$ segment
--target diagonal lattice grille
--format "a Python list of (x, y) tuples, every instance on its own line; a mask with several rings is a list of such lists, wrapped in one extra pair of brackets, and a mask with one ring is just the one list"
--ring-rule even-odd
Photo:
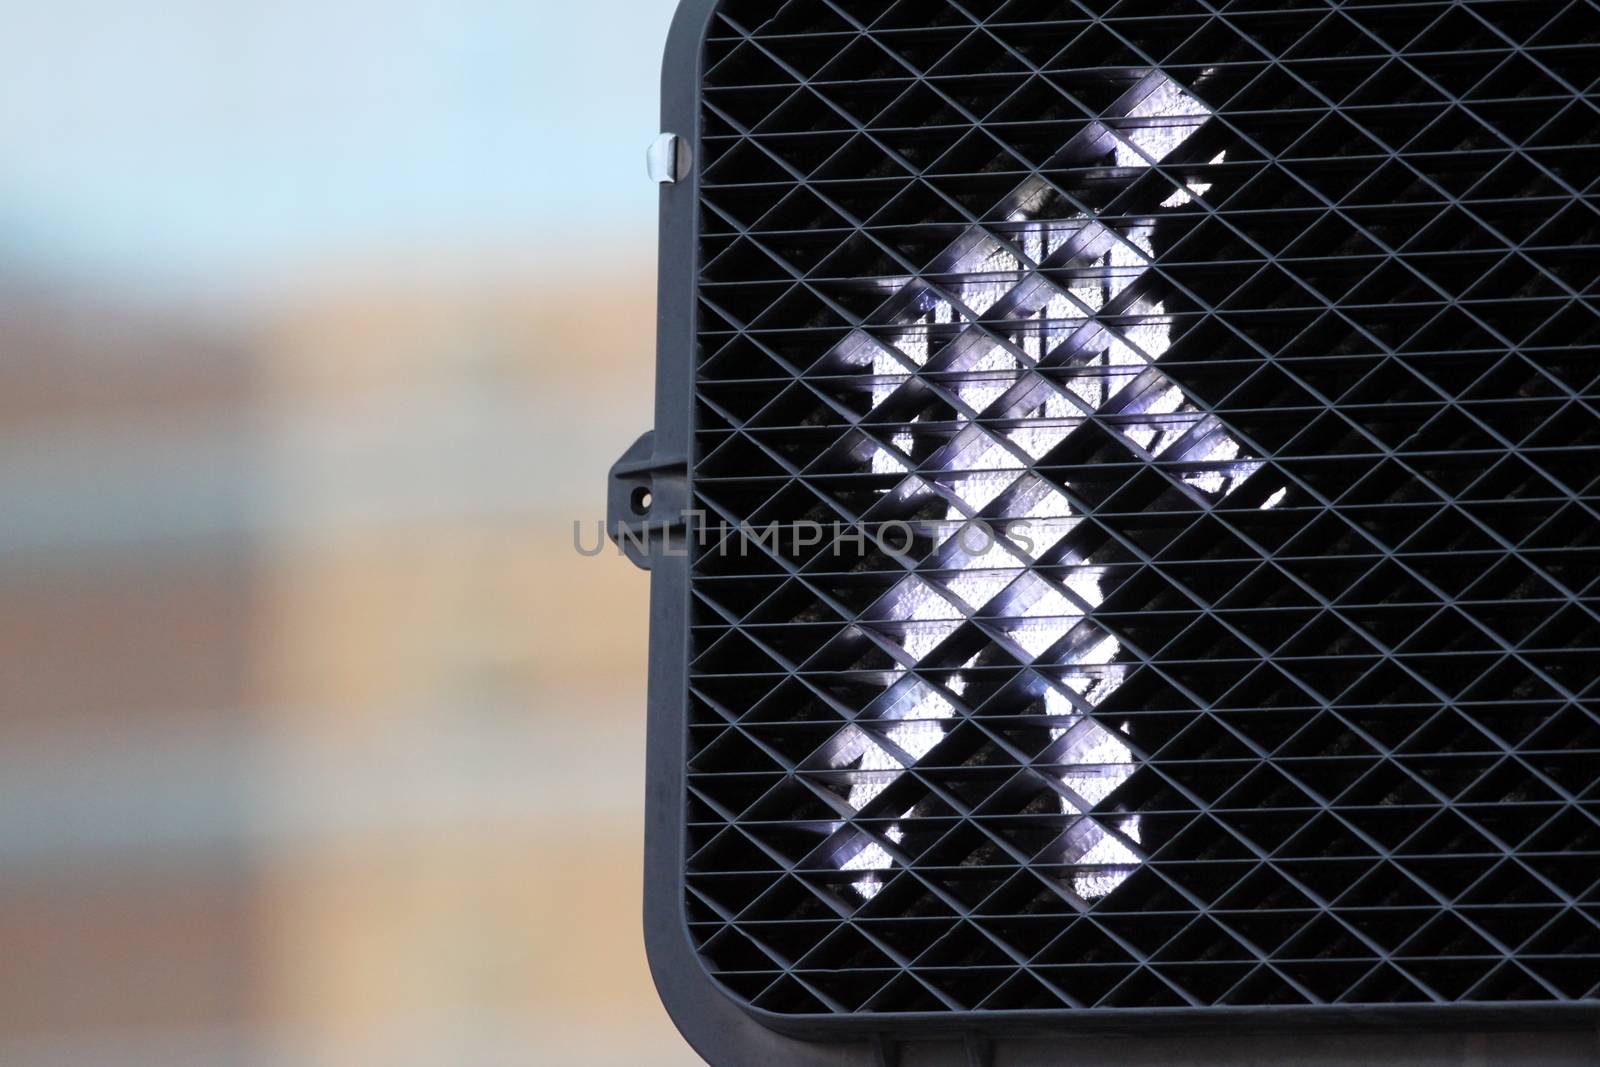
[(1308, 0), (724, 0), (703, 57), (694, 502), (720, 531), (693, 549), (686, 897), (691, 932), (715, 977), (735, 997), (783, 1014), (1600, 1000), (1600, 212), (1596, 212), (1600, 7), (1586, 0), (1348, 3)]

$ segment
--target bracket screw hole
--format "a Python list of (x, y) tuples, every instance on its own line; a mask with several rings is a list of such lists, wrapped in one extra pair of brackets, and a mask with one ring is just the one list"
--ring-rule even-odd
[(653, 504), (653, 495), (650, 489), (643, 487), (638, 487), (631, 493), (631, 507), (635, 514), (642, 517), (648, 515)]

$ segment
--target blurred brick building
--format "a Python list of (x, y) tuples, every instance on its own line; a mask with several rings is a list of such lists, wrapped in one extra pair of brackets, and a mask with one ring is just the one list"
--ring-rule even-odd
[(646, 581), (612, 555), (583, 560), (571, 549), (573, 519), (598, 519), (606, 466), (650, 421), (651, 281), (572, 272), (491, 279), (318, 280), (244, 316), (135, 312), (26, 291), (0, 297), (6, 354), (0, 405), (0, 923), (0, 1064), (665, 1064), (696, 1062), (660, 1012), (643, 963), (638, 915)]

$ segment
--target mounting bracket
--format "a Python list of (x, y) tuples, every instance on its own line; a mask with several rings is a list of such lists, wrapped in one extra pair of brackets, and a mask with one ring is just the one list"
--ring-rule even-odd
[(651, 431), (642, 435), (611, 468), (608, 479), (606, 531), (609, 537), (635, 565), (644, 570), (651, 569), (653, 557), (664, 554), (680, 555), (686, 552), (687, 458), (681, 455), (657, 456), (655, 449), (655, 433)]

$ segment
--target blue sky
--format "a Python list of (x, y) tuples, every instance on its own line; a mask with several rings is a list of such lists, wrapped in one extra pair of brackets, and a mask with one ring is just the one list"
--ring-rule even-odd
[(6, 270), (113, 279), (194, 279), (268, 271), (307, 261), (397, 249), (551, 242), (581, 229), (648, 234), (656, 198), (642, 174), (643, 150), (657, 129), (659, 59), (675, 0), (144, 0), (57, 0), (0, 2), (0, 263)]

